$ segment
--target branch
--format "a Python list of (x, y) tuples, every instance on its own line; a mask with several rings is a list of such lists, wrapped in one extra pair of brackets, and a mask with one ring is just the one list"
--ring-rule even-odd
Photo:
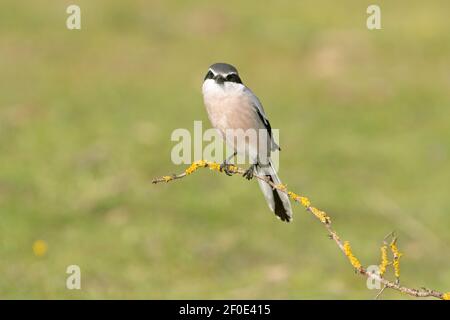
[[(275, 184), (264, 176), (260, 176), (255, 174), (254, 177), (267, 183), (273, 188), (285, 193), (294, 201), (298, 203), (304, 207), (306, 211), (310, 213), (319, 220), (326, 229), (330, 237), (347, 258), (358, 274), (377, 281), (383, 285), (383, 288), (389, 288), (414, 297), (432, 297), (444, 300), (450, 300), (450, 292), (445, 293), (425, 288), (418, 289), (406, 287), (400, 284), (399, 278), (400, 276), (400, 259), (402, 255), (399, 251), (397, 245), (397, 238), (392, 234), (388, 235), (384, 240), (384, 244), (381, 248), (381, 262), (378, 273), (368, 272), (353, 253), (349, 241), (342, 241), (336, 232), (332, 227), (331, 218), (324, 212), (311, 205), (310, 201), (307, 197), (301, 196), (293, 192), (288, 190), (286, 186), (282, 184)], [(218, 163), (201, 160), (195, 162), (181, 174), (175, 174), (158, 178), (152, 180), (153, 184), (175, 180), (183, 178), (193, 173), (200, 168), (208, 168), (213, 171), (222, 172)], [(387, 267), (391, 265), (393, 266), (396, 281), (391, 281), (383, 277)], [(231, 165), (228, 170), (233, 174), (243, 174), (245, 170), (236, 166)], [(388, 249), (389, 247), (393, 257), (392, 264), (388, 260)], [(389, 245), (385, 240), (390, 236), (393, 238)], [(381, 294), (382, 290), (377, 296)]]

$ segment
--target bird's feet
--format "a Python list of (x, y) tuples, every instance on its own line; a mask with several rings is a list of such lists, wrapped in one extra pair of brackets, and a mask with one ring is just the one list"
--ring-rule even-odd
[(219, 170), (221, 171), (219, 172), (223, 172), (227, 175), (231, 177), (234, 172), (230, 170), (231, 165), (227, 163), (226, 162), (225, 160), (220, 166)]
[(251, 180), (253, 178), (254, 174), (254, 172), (255, 164), (252, 165), (247, 169), (243, 175), (243, 177), (247, 179), (247, 180)]

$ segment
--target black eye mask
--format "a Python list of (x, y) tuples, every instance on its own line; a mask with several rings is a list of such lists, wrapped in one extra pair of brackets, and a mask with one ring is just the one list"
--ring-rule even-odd
[(230, 82), (238, 83), (242, 84), (242, 82), (240, 78), (237, 74), (232, 73), (232, 74), (227, 75), (226, 79), (225, 80), (225, 81)]
[(210, 71), (209, 70), (204, 79), (204, 80), (211, 79), (214, 77), (214, 74)]

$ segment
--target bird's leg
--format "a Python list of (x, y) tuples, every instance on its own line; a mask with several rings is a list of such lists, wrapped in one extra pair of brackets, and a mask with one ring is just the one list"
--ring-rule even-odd
[(253, 178), (254, 174), (254, 170), (256, 166), (256, 164), (252, 164), (245, 172), (243, 175), (243, 177), (247, 179), (247, 180), (251, 180)]
[(233, 171), (232, 173), (229, 169), (230, 164), (228, 163), (232, 158), (236, 156), (237, 152), (235, 151), (229, 158), (225, 159), (223, 163), (220, 166), (220, 171), (223, 172), (221, 171), (225, 172), (226, 175), (231, 176), (232, 176)]

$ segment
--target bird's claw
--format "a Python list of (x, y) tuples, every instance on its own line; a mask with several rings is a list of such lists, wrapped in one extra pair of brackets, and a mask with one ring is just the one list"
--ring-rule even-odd
[(227, 175), (230, 176), (232, 176), (233, 172), (230, 169), (230, 164), (228, 164), (224, 162), (224, 163), (221, 164), (219, 170), (221, 171), (219, 172), (223, 172)]
[(254, 174), (254, 165), (251, 166), (247, 169), (243, 175), (243, 177), (247, 179), (247, 180), (251, 180), (253, 178)]

